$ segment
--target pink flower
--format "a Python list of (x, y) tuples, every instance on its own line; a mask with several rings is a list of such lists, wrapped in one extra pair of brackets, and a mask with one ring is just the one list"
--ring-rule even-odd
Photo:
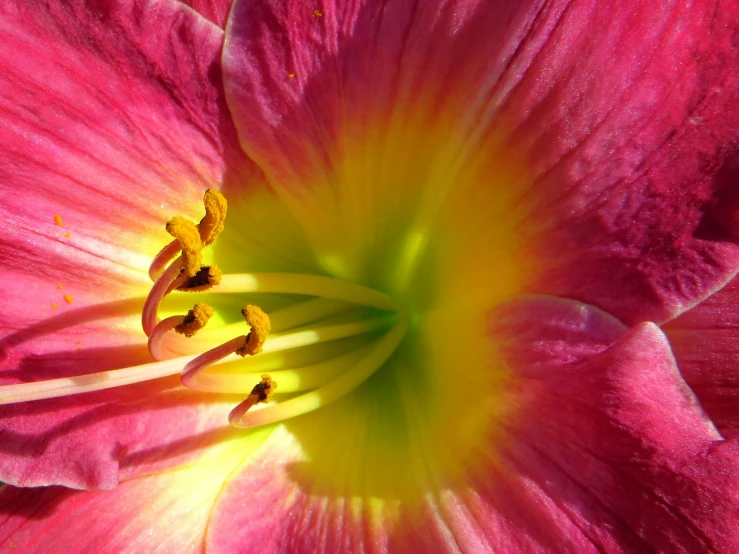
[[(739, 73), (739, 7), (735, 1), (657, 2), (581, 0), (503, 2), (239, 0), (183, 3), (167, 0), (32, 2), (8, 0), (0, 5), (0, 183), (2, 212), (0, 314), (0, 522), (0, 550), (11, 552), (604, 552), (739, 552), (739, 280)], [(270, 313), (272, 332), (255, 357), (230, 358), (249, 331), (239, 311), (248, 303)], [(205, 291), (164, 295), (171, 281), (193, 288), (180, 272), (179, 244), (195, 268), (220, 266), (222, 281)], [(229, 212), (220, 236), (198, 227), (206, 189), (224, 193)], [(182, 338), (171, 331), (195, 302), (212, 306), (214, 315), (196, 337)], [(247, 308), (253, 340), (262, 341), (268, 322)], [(257, 383), (270, 402), (249, 410)], [(209, 205), (209, 218), (225, 213)]]

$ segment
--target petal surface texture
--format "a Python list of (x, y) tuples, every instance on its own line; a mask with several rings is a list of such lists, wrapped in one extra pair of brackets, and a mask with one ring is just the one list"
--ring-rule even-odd
[[(625, 322), (665, 321), (726, 284), (739, 268), (735, 238), (725, 231), (706, 235), (710, 208), (725, 192), (712, 178), (727, 157), (735, 152), (739, 112), (734, 24), (739, 13), (735, 2), (630, 2), (628, 7), (589, 0), (566, 2), (341, 2), (311, 8), (300, 1), (236, 1), (228, 27), (224, 58), (227, 95), (245, 151), (257, 161), (304, 229), (327, 270), (357, 276), (363, 260), (337, 268), (337, 229), (356, 244), (370, 244), (371, 214), (381, 206), (403, 205), (406, 220), (417, 224), (408, 230), (408, 243), (421, 251), (427, 248), (423, 238), (437, 218), (436, 206), (474, 188), (506, 190), (499, 203), (522, 211), (516, 224), (526, 252), (542, 266), (529, 270), (527, 290), (578, 299), (602, 308)], [(465, 252), (479, 256), (497, 248), (501, 231), (490, 214), (476, 249)]]
[[(169, 238), (163, 223), (176, 214), (197, 222), (204, 188), (220, 189), (229, 200), (226, 229), (208, 252), (224, 273), (222, 290), (205, 293), (225, 306), (245, 306), (234, 273), (300, 274), (381, 294), (389, 303), (330, 314), (319, 325), (389, 321), (403, 332), (387, 354), (367, 355), (392, 332), (378, 325), (364, 334), (254, 359), (273, 370), (294, 370), (294, 380), (335, 384), (335, 366), (316, 376), (306, 370), (352, 353), (373, 364), (359, 384), (300, 417), (270, 419), (297, 390), (276, 379), (275, 395), (243, 417), (280, 423), (250, 430), (229, 427), (229, 409), (245, 399), (224, 386), (217, 394), (184, 390), (177, 377), (72, 397), (0, 407), (0, 479), (12, 485), (0, 490), (0, 548), (42, 552), (62, 543), (80, 552), (491, 552), (739, 552), (739, 448), (732, 435), (734, 294), (739, 261), (735, 167), (739, 136), (739, 9), (736, 1), (383, 1), (219, 0), (20, 2), (0, 6), (0, 211), (6, 223), (0, 246), (4, 285), (0, 288), (0, 385), (76, 375), (150, 362), (139, 317), (148, 288), (147, 265)], [(313, 295), (299, 289), (286, 294), (266, 294), (258, 303), (268, 313)], [(240, 379), (246, 360), (204, 370), (214, 383)], [(710, 354), (699, 344), (718, 317), (725, 321)]]
[(232, 0), (184, 0), (183, 2), (191, 7), (207, 19), (222, 28), (224, 28), (231, 8)]
[(46, 487), (26, 490), (8, 486), (0, 490), (0, 550), (10, 552), (54, 552), (63, 544), (65, 549), (82, 554), (103, 553), (168, 552), (202, 552), (202, 539), (208, 520), (209, 513), (222, 485), (222, 478), (220, 472), (213, 475), (212, 469), (215, 465), (226, 473), (249, 452), (243, 445), (239, 445), (240, 452), (233, 452), (233, 448), (215, 448), (197, 463), (173, 471), (140, 477), (123, 483), (114, 491), (73, 491), (59, 487)]
[(735, 279), (731, 283), (699, 305), (666, 324), (664, 328), (676, 357), (678, 365), (686, 381), (695, 392), (703, 406), (724, 436), (733, 437), (739, 434), (739, 279)]
[[(167, 239), (163, 223), (176, 212), (198, 217), (204, 188), (219, 186), (233, 177), (245, 186), (253, 169), (239, 148), (224, 99), (220, 76), (221, 30), (179, 2), (80, 2), (48, 3), (4, 2), (0, 8), (0, 68), (0, 193), (4, 230), (0, 239), (0, 260), (4, 267), (0, 297), (3, 315), (0, 325), (0, 384), (78, 375), (150, 362), (140, 324), (141, 305), (150, 285), (146, 272), (152, 257)], [(210, 428), (208, 410), (216, 409), (222, 418), (226, 406), (182, 395), (171, 382), (85, 396), (4, 407), (0, 410), (0, 476), (4, 482), (30, 486), (61, 484), (77, 488), (113, 488), (118, 481), (119, 460), (153, 448), (154, 458), (198, 450), (176, 441), (200, 441), (198, 434)], [(175, 446), (166, 454), (157, 449), (164, 444)]]

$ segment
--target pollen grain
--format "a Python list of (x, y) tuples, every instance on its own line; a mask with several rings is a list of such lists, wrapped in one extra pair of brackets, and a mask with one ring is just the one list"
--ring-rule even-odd
[(259, 354), (262, 350), (267, 337), (271, 329), (270, 319), (262, 309), (255, 305), (247, 305), (242, 309), (242, 313), (247, 323), (251, 328), (244, 345), (235, 352), (242, 357), (249, 355), (254, 355)]
[(227, 212), (227, 202), (224, 196), (219, 192), (212, 189), (205, 190), (203, 201), (206, 213), (197, 226), (203, 246), (207, 246), (213, 243), (224, 228), (224, 223)]
[(196, 275), (200, 269), (202, 264), (202, 249), (203, 245), (198, 228), (194, 223), (180, 216), (176, 216), (166, 223), (166, 229), (168, 233), (178, 240), (182, 248), (183, 266), (185, 273), (188, 277), (192, 277)]
[(185, 316), (181, 324), (177, 325), (174, 329), (177, 333), (182, 334), (189, 338), (193, 336), (206, 325), (208, 321), (212, 316), (214, 312), (213, 308), (206, 304), (195, 304), (192, 310), (189, 310)]
[(199, 292), (204, 291), (220, 283), (222, 278), (222, 271), (215, 265), (201, 267), (199, 271), (184, 282), (184, 283), (176, 289), (184, 292)]

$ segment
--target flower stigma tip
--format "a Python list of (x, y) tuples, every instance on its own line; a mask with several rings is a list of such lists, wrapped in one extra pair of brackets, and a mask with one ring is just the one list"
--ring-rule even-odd
[[(179, 215), (167, 221), (166, 230), (175, 238), (155, 256), (148, 272), (154, 282), (142, 310), (141, 321), (154, 362), (68, 378), (0, 386), (0, 405), (53, 398), (102, 390), (177, 375), (186, 388), (218, 394), (249, 394), (245, 399), (230, 412), (229, 421), (234, 427), (245, 428), (279, 422), (320, 408), (350, 393), (381, 368), (401, 343), (408, 330), (409, 318), (388, 295), (360, 284), (322, 275), (287, 273), (257, 273), (223, 274), (215, 264), (203, 266), (202, 248), (212, 245), (223, 230), (227, 211), (227, 201), (218, 191), (206, 190), (204, 196), (205, 215), (197, 225)], [(166, 296), (180, 292), (196, 293), (206, 291), (210, 294), (282, 294), (305, 297), (269, 314), (253, 303), (242, 308), (242, 315), (249, 328), (246, 334), (235, 323), (204, 329), (217, 310), (201, 301), (185, 314), (159, 319), (160, 305)], [(279, 393), (302, 393), (282, 402), (270, 403), (260, 409), (250, 410), (255, 404), (265, 404), (277, 388), (274, 377), (282, 383)], [(316, 363), (313, 347), (320, 347), (327, 357)], [(341, 343), (341, 347), (332, 347), (333, 342)]]

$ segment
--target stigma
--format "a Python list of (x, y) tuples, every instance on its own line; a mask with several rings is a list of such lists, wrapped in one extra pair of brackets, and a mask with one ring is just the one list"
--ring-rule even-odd
[[(174, 238), (153, 259), (148, 272), (153, 284), (142, 306), (141, 324), (153, 362), (141, 365), (68, 378), (0, 386), (0, 405), (82, 394), (140, 382), (179, 375), (182, 385), (190, 390), (222, 394), (244, 394), (244, 400), (234, 407), (227, 418), (232, 427), (244, 428), (276, 423), (316, 410), (352, 392), (382, 367), (398, 348), (407, 332), (410, 320), (386, 294), (363, 285), (322, 275), (286, 273), (253, 273), (223, 274), (216, 264), (204, 264), (204, 249), (214, 244), (225, 227), (227, 201), (219, 191), (207, 190), (203, 198), (205, 214), (198, 224), (178, 215), (166, 222), (165, 229)], [(233, 315), (213, 307), (222, 293), (230, 296), (269, 294), (288, 295), (291, 302), (285, 307), (268, 313), (256, 303), (244, 303), (239, 322), (209, 326), (216, 314), (218, 322), (229, 321)], [(162, 304), (167, 297), (183, 294), (203, 294), (216, 302), (196, 302), (187, 313), (161, 318)], [(290, 394), (289, 400), (278, 400), (283, 394)]]

